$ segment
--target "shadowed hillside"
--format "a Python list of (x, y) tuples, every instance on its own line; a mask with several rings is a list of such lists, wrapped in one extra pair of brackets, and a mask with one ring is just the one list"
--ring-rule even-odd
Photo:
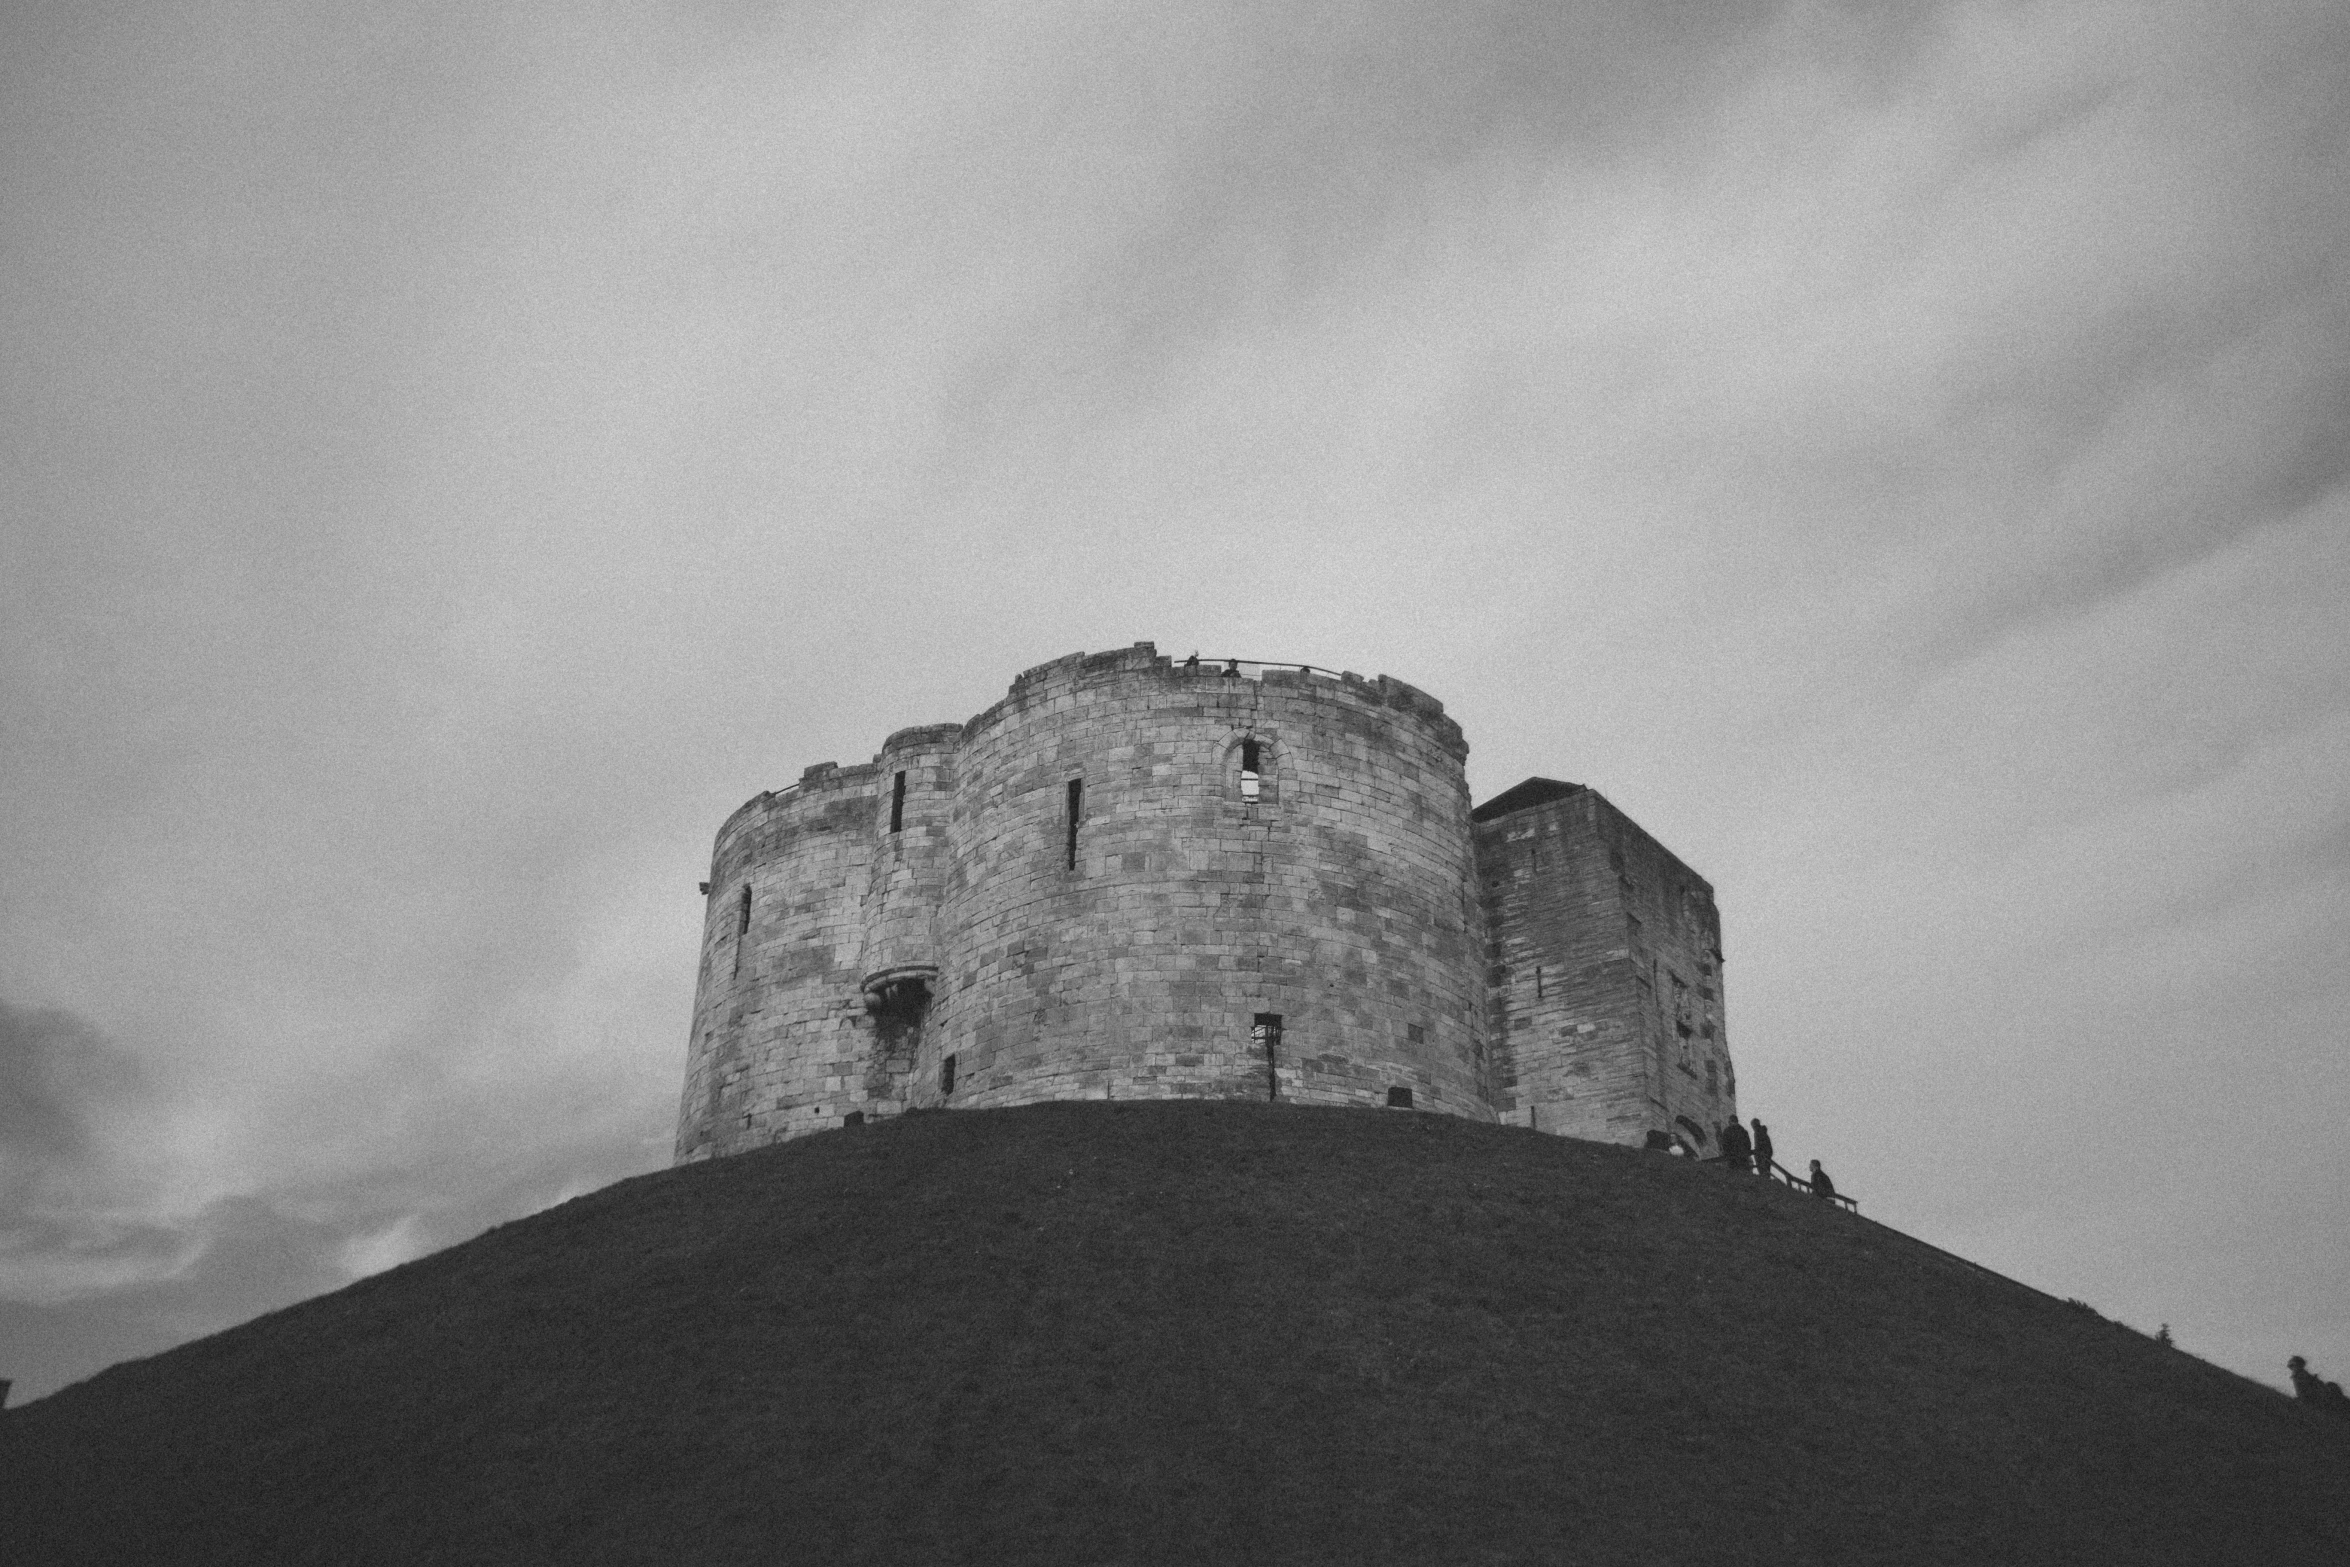
[(2134, 1333), (1768, 1184), (1664, 1157), (1424, 1114), (1221, 1103), (1083, 1104), (914, 1116), (624, 1182), (341, 1291), (77, 1385), (0, 1420), (0, 1554), (27, 1561), (1911, 1562), (2340, 1563), (2350, 1559), (2350, 1426)]

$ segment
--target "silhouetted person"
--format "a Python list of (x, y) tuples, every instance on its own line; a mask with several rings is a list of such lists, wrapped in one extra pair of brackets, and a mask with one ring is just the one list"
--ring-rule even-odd
[(1222, 673), (1222, 678), (1239, 678), (1240, 674), (1239, 663), (1238, 659), (1230, 659)]
[(1743, 1173), (1750, 1169), (1752, 1146), (1745, 1128), (1735, 1118), (1720, 1129), (1720, 1138), (1724, 1159), (1732, 1170)]
[(1188, 656), (1183, 665), (1184, 672), (1188, 674), (1196, 673), (1200, 663), (1199, 656), (1195, 650)]
[(1767, 1126), (1756, 1117), (1752, 1122), (1752, 1149), (1756, 1173), (1768, 1178), (1771, 1173), (1774, 1156), (1773, 1144)]
[(1810, 1163), (1810, 1184), (1813, 1195), (1824, 1200), (1833, 1201), (1837, 1194), (1834, 1184), (1819, 1160), (1815, 1158)]
[(2288, 1364), (2296, 1399), (2335, 1414), (2350, 1416), (2350, 1401), (2339, 1385), (2321, 1378), (2308, 1370), (2305, 1358), (2297, 1355), (2290, 1358)]

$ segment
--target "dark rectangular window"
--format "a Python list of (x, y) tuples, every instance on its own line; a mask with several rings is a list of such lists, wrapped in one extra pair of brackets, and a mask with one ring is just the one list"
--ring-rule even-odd
[(1252, 1044), (1263, 1052), (1267, 1077), (1269, 1100), (1279, 1100), (1278, 1066), (1282, 1028), (1282, 1017), (1278, 1014), (1261, 1013), (1254, 1015), (1251, 1033)]
[(939, 1087), (942, 1095), (951, 1095), (955, 1083), (957, 1059), (955, 1054), (950, 1053), (943, 1057), (939, 1077)]
[(902, 832), (907, 784), (907, 774), (902, 770), (895, 774), (892, 798), (889, 832), (896, 833)]
[(1544, 971), (1542, 967), (1538, 965), (1535, 970), (1535, 974), (1537, 990), (1537, 1000), (1544, 999), (1545, 995), (1545, 986)]
[(1387, 1103), (1389, 1107), (1406, 1108), (1413, 1108), (1413, 1090), (1407, 1086), (1392, 1086), (1387, 1091)]
[(1425, 1035), (1424, 1026), (1416, 1023), (1407, 1025), (1406, 1033), (1408, 1043), (1424, 1043)]
[(741, 888), (739, 900), (737, 933), (738, 937), (746, 935), (749, 927), (752, 902), (752, 893), (747, 883)]
[(1073, 779), (1067, 783), (1065, 863), (1068, 869), (1075, 870), (1077, 863), (1078, 831), (1083, 812), (1083, 780)]

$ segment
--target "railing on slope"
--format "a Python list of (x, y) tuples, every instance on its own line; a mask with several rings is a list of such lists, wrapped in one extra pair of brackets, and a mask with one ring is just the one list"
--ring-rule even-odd
[(1792, 1188), (1811, 1196), (1824, 1196), (1846, 1211), (1858, 1213), (1858, 1205), (1856, 1198), (1835, 1190), (1832, 1186), (1824, 1193), (1816, 1190), (1812, 1182), (1798, 1176), (1777, 1163), (1774, 1158), (1770, 1163), (1770, 1169), (1764, 1172), (1769, 1177), (1780, 1180)]
[[(1831, 1188), (1824, 1193), (1815, 1189), (1812, 1183), (1780, 1165), (1773, 1159), (1764, 1174), (1780, 1181), (1797, 1191), (1809, 1196), (1824, 1197), (1846, 1211), (1858, 1214), (1858, 1199)], [(1727, 1164), (1730, 1158), (1722, 1153), (1703, 1158), (1702, 1162)]]

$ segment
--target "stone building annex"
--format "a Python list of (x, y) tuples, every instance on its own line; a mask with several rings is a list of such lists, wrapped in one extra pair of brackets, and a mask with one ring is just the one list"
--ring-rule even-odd
[(681, 1163), (900, 1111), (1084, 1098), (1244, 1097), (1427, 1110), (1633, 1144), (1669, 1136), (1710, 1154), (1713, 1129), (1737, 1113), (1723, 1017), (1719, 922), (1710, 886), (1591, 788), (1534, 777), (1471, 809), (1462, 732), (1437, 701), (1397, 679), (1228, 661), (1171, 660), (1150, 645), (1061, 658), (1021, 673), (1005, 698), (967, 722), (898, 730), (869, 765), (821, 764), (737, 809), (717, 833), (676, 1155)]

